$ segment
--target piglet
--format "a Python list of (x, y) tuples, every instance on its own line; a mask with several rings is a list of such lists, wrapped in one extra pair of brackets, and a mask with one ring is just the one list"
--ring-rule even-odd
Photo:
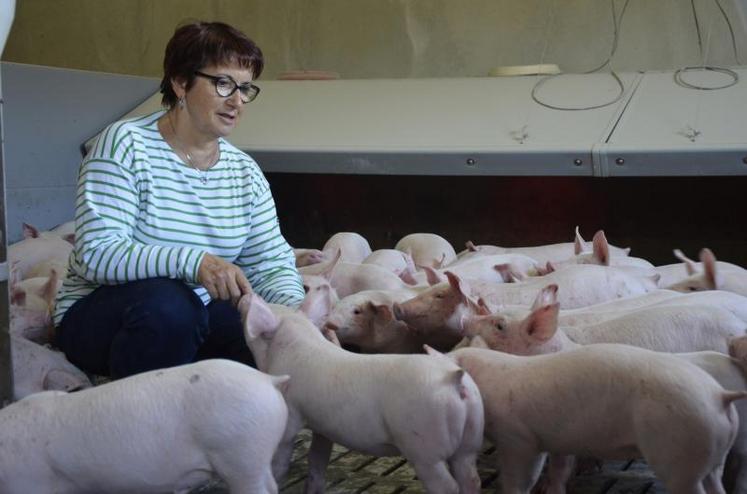
[(456, 253), (452, 245), (445, 239), (437, 234), (429, 233), (412, 233), (399, 240), (395, 246), (395, 249), (410, 254), (416, 266), (427, 266), (435, 268), (441, 268), (451, 263), (456, 260)]
[[(670, 493), (725, 493), (720, 484), (720, 474), (728, 451), (737, 432), (738, 416), (731, 402), (747, 397), (747, 393), (726, 391), (706, 372), (682, 358), (624, 345), (594, 345), (563, 353), (530, 357), (521, 357), (479, 348), (464, 348), (451, 353), (452, 359), (473, 377), (483, 397), (486, 422), (486, 435), (495, 446), (503, 493), (528, 493), (537, 480), (544, 460), (544, 452), (559, 455), (589, 454), (600, 458), (625, 459), (642, 455)], [(564, 492), (560, 485), (555, 492)]]
[[(67, 262), (73, 247), (72, 243), (57, 235), (44, 232), (38, 232), (34, 228), (33, 232), (27, 232), (27, 236), (21, 241), (8, 246), (8, 260), (12, 270), (16, 271), (19, 279), (24, 279), (30, 276), (31, 270), (40, 263), (44, 266), (54, 267), (67, 266)], [(33, 276), (48, 276), (50, 273), (45, 273), (37, 267)], [(60, 272), (65, 272), (63, 268)]]
[(328, 259), (333, 257), (339, 249), (341, 253), (341, 260), (344, 262), (360, 264), (372, 251), (368, 241), (360, 234), (353, 232), (340, 232), (331, 236), (325, 244), (322, 249)]
[(144, 373), (75, 393), (49, 392), (35, 394), (0, 410), (0, 436), (6, 446), (0, 449), (0, 482), (3, 494), (56, 493), (141, 493), (186, 492), (219, 476), (227, 483), (231, 493), (278, 493), (271, 469), (271, 459), (286, 426), (287, 408), (279, 388), (286, 387), (287, 377), (270, 377), (239, 363), (223, 360), (207, 360), (198, 363)]
[(362, 355), (350, 353), (327, 341), (307, 316), (315, 320), (314, 311), (328, 310), (327, 301), (312, 294), (304, 301), (303, 312), (275, 311), (254, 293), (241, 298), (238, 306), (244, 323), (246, 339), (260, 369), (266, 372), (289, 374), (293, 380), (286, 396), (289, 408), (288, 429), (274, 461), (276, 475), (279, 479), (287, 470), (293, 447), (293, 439), (305, 421), (314, 434), (309, 454), (309, 472), (305, 492), (322, 492), (324, 488), (324, 473), (333, 442), (375, 456), (401, 455), (410, 461), (427, 492), (480, 493), (480, 481), (475, 464), (482, 443), (483, 415), (480, 396), (471, 378), (452, 362), (431, 358), (425, 355)]
[(343, 262), (339, 249), (337, 255), (329, 261), (298, 269), (308, 284), (319, 285), (319, 281), (313, 281), (309, 276), (321, 276), (327, 279), (340, 298), (365, 290), (411, 290), (414, 296), (416, 288), (410, 286), (392, 272), (380, 266), (373, 264), (363, 264)]
[(627, 268), (654, 269), (653, 265), (644, 259), (625, 255), (612, 255), (612, 249), (607, 240), (603, 230), (597, 231), (592, 240), (592, 252), (582, 252), (565, 261), (553, 263), (555, 268), (570, 264), (593, 264)]
[[(558, 263), (567, 261), (581, 254), (588, 253), (592, 250), (580, 234), (578, 226), (575, 229), (575, 238), (574, 242), (568, 242), (533, 246), (515, 247), (501, 247), (489, 245), (475, 245), (469, 241), (467, 245), (467, 250), (459, 255), (465, 257), (477, 255), (504, 254), (522, 254), (530, 257), (534, 259), (540, 264), (544, 266), (548, 263)], [(609, 244), (609, 254), (613, 257), (623, 257), (629, 255), (630, 248), (620, 248)]]
[(721, 290), (736, 293), (743, 296), (747, 296), (747, 270), (737, 266), (731, 265), (727, 265), (727, 267), (720, 267), (711, 249), (703, 248), (700, 254), (700, 258), (702, 265), (703, 273), (697, 273), (679, 282), (668, 286), (669, 289), (686, 292), (709, 290)]
[(356, 347), (364, 353), (422, 353), (423, 339), (404, 322), (395, 319), (392, 307), (395, 302), (401, 302), (411, 297), (410, 292), (370, 290), (356, 293), (342, 299), (336, 304), (327, 318), (324, 328), (335, 332), (341, 344)]
[(303, 267), (323, 262), (327, 260), (327, 254), (317, 249), (294, 248), (295, 264), (297, 268)]
[(727, 353), (729, 341), (735, 337), (744, 335), (747, 325), (727, 310), (715, 306), (703, 305), (652, 305), (593, 325), (558, 328), (558, 303), (553, 299), (558, 287), (551, 285), (540, 292), (530, 312), (519, 309), (503, 309), (491, 315), (463, 318), (464, 331), (467, 336), (480, 335), (488, 344), (490, 348), (520, 355), (535, 355), (591, 343), (620, 343), (665, 352), (688, 352), (710, 350)]
[(408, 254), (395, 249), (379, 249), (374, 251), (362, 261), (362, 264), (374, 264), (386, 269), (403, 279), (408, 278), (415, 273), (416, 269), (412, 257)]
[(18, 400), (34, 393), (47, 390), (71, 391), (90, 387), (91, 383), (87, 376), (80, 370), (68, 361), (61, 352), (57, 352), (21, 337), (11, 334), (10, 336), (13, 366), (14, 399)]

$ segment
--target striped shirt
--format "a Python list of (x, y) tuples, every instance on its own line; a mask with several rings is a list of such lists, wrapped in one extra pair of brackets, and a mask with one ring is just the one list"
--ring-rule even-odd
[(78, 300), (89, 294), (99, 286), (157, 277), (180, 279), (187, 283), (206, 304), (211, 300), (207, 290), (197, 283), (198, 268), (205, 253), (211, 253), (242, 268), (254, 291), (271, 303), (298, 306), (305, 296), (292, 249), (281, 234), (274, 204), (268, 182), (253, 159), (223, 139), (219, 139), (220, 159), (208, 171), (200, 171), (184, 164), (162, 137), (157, 127), (157, 119), (165, 113), (161, 111), (143, 117), (113, 123), (104, 130), (83, 162), (79, 172), (75, 215), (76, 233), (75, 246), (70, 257), (68, 273), (56, 300), (54, 323), (58, 325), (66, 311)]

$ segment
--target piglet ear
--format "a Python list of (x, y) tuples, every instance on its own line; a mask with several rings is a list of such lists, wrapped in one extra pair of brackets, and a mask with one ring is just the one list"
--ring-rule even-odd
[(554, 303), (550, 305), (546, 305), (534, 310), (527, 318), (525, 328), (529, 337), (540, 342), (545, 342), (551, 339), (556, 332), (558, 327), (558, 321), (559, 303)]
[(66, 234), (61, 237), (64, 240), (73, 245), (75, 245), (75, 233), (68, 233), (70, 234)]
[[(329, 263), (320, 274), (322, 276), (328, 280), (331, 280), (335, 269), (339, 263), (341, 259), (342, 255), (342, 249), (337, 248), (334, 255)], [(329, 253), (325, 250), (324, 253), (329, 258)]]
[(605, 266), (609, 266), (610, 260), (609, 245), (603, 230), (599, 230), (594, 236), (592, 240), (593, 256), (597, 263)]
[(547, 305), (550, 305), (557, 302), (557, 298), (558, 284), (550, 284), (543, 288), (538, 294), (530, 310), (535, 310)]
[(328, 317), (333, 305), (330, 287), (327, 285), (323, 285), (307, 294), (299, 310), (306, 315), (317, 327), (321, 327)]
[(710, 290), (717, 290), (721, 285), (721, 280), (717, 268), (716, 260), (715, 256), (711, 250), (707, 248), (703, 248), (700, 253), (700, 259), (702, 263), (704, 271), (705, 279)]
[(453, 290), (461, 295), (463, 298), (468, 299), (470, 294), (471, 290), (468, 283), (455, 274), (450, 271), (445, 271), (444, 274), (445, 274), (450, 285)]
[(580, 234), (579, 228), (577, 225), (575, 228), (574, 252), (575, 256), (576, 255), (580, 254), (586, 250), (586, 242)]
[(488, 315), (492, 314), (492, 310), (484, 299), (483, 297), (478, 297), (477, 304), (478, 314), (481, 315)]
[(25, 289), (17, 287), (13, 287), (10, 292), (10, 304), (18, 306), (25, 306), (26, 302), (26, 293)]
[(440, 283), (444, 281), (440, 274), (433, 268), (428, 266), (420, 266), (425, 272), (427, 281), (430, 286), (433, 286)]
[(424, 343), (423, 348), (428, 355), (435, 356), (443, 356), (443, 354), (430, 346)]
[(22, 231), (24, 239), (37, 238), (41, 235), (38, 229), (32, 225), (28, 224), (24, 222), (22, 225)]
[(405, 283), (412, 286), (417, 285), (417, 280), (414, 278), (413, 273), (409, 268), (405, 268), (399, 275), (399, 278)]
[(381, 320), (382, 322), (387, 323), (395, 319), (392, 309), (393, 308), (386, 304), (376, 304), (370, 301), (369, 300), (368, 305), (369, 309), (375, 314), (376, 318)]
[(687, 257), (680, 249), (674, 249), (673, 252), (675, 257), (685, 263), (686, 270), (688, 275), (691, 276), (698, 272), (697, 266), (695, 262)]
[(241, 315), (245, 337), (247, 342), (255, 339), (264, 333), (273, 333), (280, 326), (280, 321), (267, 304), (260, 296), (255, 293), (250, 293), (245, 295), (239, 300), (238, 309)]
[(44, 376), (42, 380), (42, 390), (73, 391), (91, 387), (91, 383), (81, 372), (81, 375), (77, 375), (64, 369), (50, 369)]
[(476, 245), (470, 240), (468, 241), (467, 241), (465, 245), (468, 251), (470, 252), (474, 252), (478, 251), (478, 249)]

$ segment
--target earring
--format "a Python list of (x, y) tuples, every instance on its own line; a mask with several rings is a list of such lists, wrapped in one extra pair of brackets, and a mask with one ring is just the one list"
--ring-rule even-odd
[(184, 96), (183, 96), (179, 98), (178, 103), (180, 108), (183, 109), (185, 105), (185, 100)]

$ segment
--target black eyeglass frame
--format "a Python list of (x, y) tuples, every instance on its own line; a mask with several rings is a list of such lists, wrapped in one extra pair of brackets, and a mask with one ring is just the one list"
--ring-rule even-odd
[[(252, 83), (249, 83), (241, 85), (236, 82), (233, 78), (227, 75), (217, 76), (204, 73), (200, 71), (195, 71), (194, 74), (212, 81), (216, 92), (220, 97), (227, 98), (231, 97), (238, 89), (239, 91), (241, 100), (243, 104), (247, 104), (255, 100), (260, 92), (260, 88)], [(225, 81), (227, 80), (234, 84), (234, 88), (227, 94), (221, 94), (218, 88), (221, 81)], [(245, 95), (242, 91), (242, 87), (253, 92), (248, 96), (248, 100), (243, 99)]]

